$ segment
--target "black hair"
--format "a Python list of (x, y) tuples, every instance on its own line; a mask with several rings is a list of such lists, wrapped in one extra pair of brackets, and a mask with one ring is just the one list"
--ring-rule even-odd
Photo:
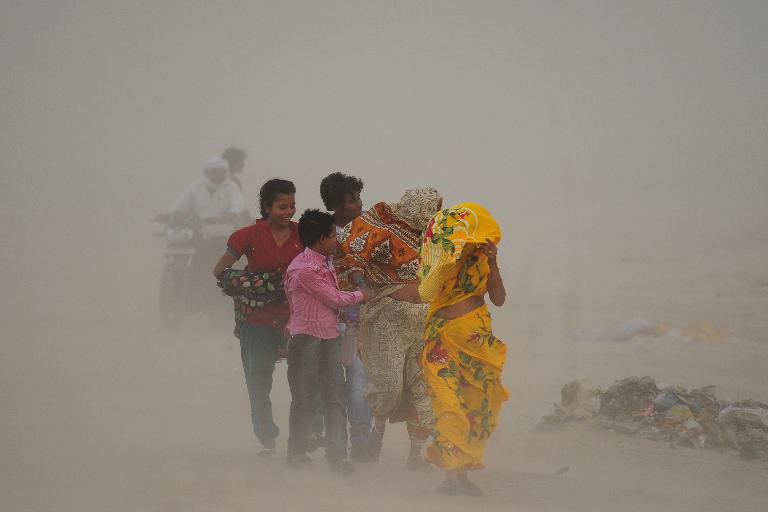
[(268, 216), (268, 211), (276, 199), (278, 194), (290, 195), (295, 194), (296, 190), (295, 185), (290, 181), (277, 178), (269, 180), (263, 184), (260, 190), (260, 211), (263, 219)]
[(341, 207), (343, 205), (347, 195), (354, 193), (360, 193), (363, 189), (364, 185), (362, 180), (353, 176), (346, 175), (340, 172), (335, 172), (322, 179), (320, 186), (320, 195), (327, 210), (331, 211)]
[(306, 247), (314, 245), (324, 235), (328, 236), (332, 235), (335, 229), (335, 219), (334, 215), (317, 209), (307, 209), (301, 216), (298, 223), (298, 232), (301, 243)]
[(233, 163), (244, 163), (246, 159), (246, 153), (242, 149), (235, 147), (229, 147), (222, 153), (221, 157), (226, 160), (227, 160), (231, 168)]

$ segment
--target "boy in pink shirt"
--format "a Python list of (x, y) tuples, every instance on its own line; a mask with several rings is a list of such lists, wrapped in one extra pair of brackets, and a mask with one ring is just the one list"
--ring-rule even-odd
[(302, 465), (310, 460), (306, 453), (311, 450), (309, 441), (314, 413), (317, 392), (321, 392), (326, 424), (326, 458), (332, 471), (342, 473), (352, 473), (354, 469), (347, 459), (345, 382), (341, 361), (338, 313), (342, 307), (359, 303), (368, 298), (371, 291), (366, 289), (349, 292), (339, 290), (331, 256), (336, 247), (336, 234), (333, 215), (315, 210), (308, 210), (301, 216), (298, 227), (299, 237), (306, 250), (294, 258), (287, 269), (284, 284), (291, 312), (288, 328), (291, 338), (288, 349), (288, 379), (292, 397), (289, 422), (288, 461), (293, 465)]

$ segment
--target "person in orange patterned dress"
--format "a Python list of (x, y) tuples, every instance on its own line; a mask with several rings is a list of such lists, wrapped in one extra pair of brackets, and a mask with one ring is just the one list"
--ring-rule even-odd
[(430, 465), (422, 458), (422, 448), (431, 435), (434, 418), (419, 359), (423, 346), (423, 332), (427, 310), (426, 304), (421, 303), (418, 293), (419, 245), (422, 232), (431, 216), (441, 208), (442, 198), (436, 190), (429, 188), (408, 190), (399, 202), (392, 204), (382, 202), (375, 205), (356, 219), (341, 232), (339, 240), (343, 256), (337, 261), (338, 277), (355, 282), (365, 281), (374, 291), (374, 297), (361, 309), (358, 338), (359, 351), (369, 379), (365, 394), (374, 416), (373, 448), (376, 460), (380, 453), (386, 422), (406, 422), (412, 446), (407, 459), (407, 468), (419, 470), (429, 469)]

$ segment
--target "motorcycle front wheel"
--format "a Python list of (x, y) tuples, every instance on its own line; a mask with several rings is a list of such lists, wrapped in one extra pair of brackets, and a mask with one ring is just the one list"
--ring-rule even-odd
[(161, 279), (159, 293), (159, 311), (161, 324), (166, 328), (172, 329), (178, 326), (182, 321), (186, 311), (186, 297), (187, 279), (189, 270), (185, 262), (177, 261), (171, 261), (165, 266)]

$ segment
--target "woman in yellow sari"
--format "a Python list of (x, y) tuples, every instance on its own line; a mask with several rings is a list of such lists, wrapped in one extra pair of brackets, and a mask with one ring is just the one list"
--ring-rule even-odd
[(505, 290), (498, 266), (496, 246), (501, 239), (501, 231), (497, 223), (484, 207), (474, 203), (463, 203), (454, 207), (442, 210), (431, 219), (422, 239), (419, 293), (422, 299), (429, 304), (425, 334), (425, 346), (421, 358), (436, 419), (434, 443), (427, 449), (427, 459), (445, 470), (447, 478), (437, 489), (445, 494), (481, 494), (480, 489), (467, 478), (467, 471), (483, 468), (483, 456), (487, 440), (497, 425), (502, 402), (509, 397), (500, 379), (506, 355), (506, 345), (492, 334), (490, 315), (484, 299), (486, 293), (493, 305), (502, 306), (505, 300)]

